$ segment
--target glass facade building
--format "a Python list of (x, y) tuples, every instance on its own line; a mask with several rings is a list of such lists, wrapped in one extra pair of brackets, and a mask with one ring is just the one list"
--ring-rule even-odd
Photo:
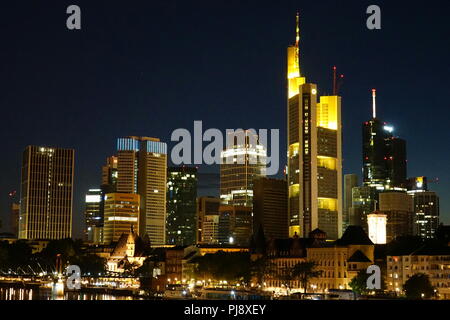
[(167, 244), (172, 245), (191, 245), (196, 243), (196, 227), (197, 223), (196, 214), (197, 182), (197, 168), (193, 167), (173, 167), (168, 169), (167, 196), (167, 215), (166, 234)]

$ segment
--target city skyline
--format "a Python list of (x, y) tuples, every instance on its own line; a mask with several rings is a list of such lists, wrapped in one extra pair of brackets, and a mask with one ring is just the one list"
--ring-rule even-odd
[[(154, 63), (144, 62), (140, 67), (128, 62), (121, 71), (114, 63), (121, 55), (116, 55), (96, 70), (93, 85), (100, 81), (107, 81), (107, 85), (97, 91), (82, 92), (84, 85), (70, 80), (67, 87), (51, 82), (65, 76), (59, 74), (58, 67), (69, 70), (71, 62), (82, 67), (81, 71), (73, 70), (76, 79), (80, 80), (96, 60), (89, 56), (87, 46), (85, 55), (69, 46), (71, 41), (76, 45), (88, 45), (90, 32), (89, 22), (95, 23), (104, 37), (109, 25), (101, 25), (106, 20), (92, 21), (88, 17), (80, 36), (67, 34), (67, 30), (55, 30), (52, 37), (71, 38), (64, 43), (64, 54), (72, 53), (67, 61), (57, 60), (49, 75), (44, 76), (48, 82), (57, 88), (55, 101), (51, 101), (47, 87), (42, 95), (31, 94), (42, 108), (39, 112), (29, 106), (23, 120), (29, 128), (13, 142), (6, 141), (7, 158), (1, 160), (2, 166), (8, 169), (1, 185), (0, 218), (4, 221), (2, 231), (9, 229), (8, 192), (15, 190), (19, 192), (20, 170), (15, 170), (20, 164), (20, 155), (26, 145), (42, 145), (76, 149), (74, 206), (73, 211), (75, 237), (82, 238), (84, 210), (83, 205), (84, 195), (90, 188), (99, 187), (101, 180), (101, 168), (106, 158), (114, 153), (116, 139), (123, 136), (138, 135), (160, 137), (162, 142), (170, 143), (170, 132), (180, 127), (190, 129), (194, 120), (205, 120), (209, 127), (226, 128), (280, 128), (281, 134), (280, 146), (286, 145), (285, 111), (284, 64), (285, 47), (292, 43), (294, 25), (293, 14), (296, 10), (293, 1), (291, 6), (273, 12), (273, 17), (269, 16), (269, 7), (256, 8), (278, 27), (271, 31), (268, 25), (255, 26), (250, 32), (239, 35), (237, 26), (224, 26), (226, 18), (232, 16), (231, 9), (227, 7), (222, 16), (213, 15), (217, 20), (203, 21), (201, 26), (186, 26), (186, 30), (179, 30), (184, 25), (180, 20), (176, 28), (166, 30), (167, 34), (176, 36), (177, 31), (181, 31), (185, 37), (192, 35), (199, 45), (204, 37), (212, 36), (207, 26), (215, 26), (224, 32), (224, 42), (202, 51), (188, 50), (188, 55), (182, 58), (199, 67), (198, 84), (184, 85), (179, 78), (174, 85), (179, 93), (174, 96), (189, 93), (185, 103), (182, 99), (180, 110), (193, 111), (182, 118), (171, 112), (166, 112), (166, 106), (176, 104), (172, 97), (162, 106), (162, 97), (154, 92), (171, 83), (170, 77), (165, 78), (165, 71), (161, 70), (153, 75), (151, 70), (158, 69)], [(371, 116), (371, 88), (377, 88), (377, 114), (395, 127), (394, 132), (408, 141), (408, 177), (418, 176), (439, 177), (441, 183), (432, 185), (432, 190), (437, 192), (441, 198), (441, 219), (448, 224), (450, 216), (448, 196), (449, 191), (447, 163), (437, 161), (446, 159), (446, 150), (438, 149), (438, 140), (445, 139), (447, 132), (439, 124), (431, 126), (433, 131), (419, 121), (430, 112), (438, 113), (445, 86), (434, 82), (423, 91), (432, 91), (436, 104), (422, 109), (421, 99), (427, 98), (428, 94), (417, 93), (414, 89), (416, 79), (405, 80), (409, 74), (386, 75), (382, 76), (380, 69), (387, 71), (393, 66), (373, 54), (364, 59), (359, 52), (356, 61), (347, 60), (345, 53), (328, 51), (317, 55), (314, 49), (320, 44), (315, 35), (326, 41), (343, 41), (335, 32), (328, 38), (325, 28), (320, 29), (313, 18), (315, 8), (305, 5), (301, 7), (303, 54), (307, 76), (319, 85), (319, 90), (324, 87), (322, 94), (331, 93), (331, 66), (337, 65), (339, 71), (346, 75), (344, 84), (341, 89), (344, 139), (343, 173), (357, 173), (361, 182), (361, 147), (360, 124)], [(344, 30), (359, 28), (355, 33), (360, 43), (368, 46), (365, 52), (391, 45), (393, 40), (387, 41), (364, 28), (365, 17), (360, 13), (361, 20), (344, 23)], [(232, 74), (221, 65), (213, 72), (209, 71), (207, 62), (219, 59), (229, 64), (235, 72), (241, 67), (246, 67), (242, 81), (234, 79), (239, 85), (252, 83), (256, 69), (260, 75), (252, 93), (231, 84)], [(171, 42), (160, 39), (159, 47), (140, 43), (139, 36), (144, 35), (144, 31), (130, 40), (136, 48), (129, 49), (143, 62), (147, 54), (158, 48), (162, 53)], [(113, 109), (117, 113), (122, 107), (131, 111), (132, 116), (124, 123), (116, 116), (110, 117), (104, 113), (108, 110), (109, 99), (118, 99)], [(127, 79), (134, 78), (122, 92), (113, 94), (110, 89), (121, 85), (105, 78), (110, 76), (114, 65), (118, 80), (122, 73)], [(256, 19), (257, 14), (244, 6), (238, 19), (238, 25), (247, 27), (260, 18)], [(1, 130), (7, 132), (18, 130), (13, 120), (18, 121), (17, 113), (7, 109)], [(383, 28), (380, 33), (392, 26), (404, 32), (407, 28), (388, 14), (383, 16)], [(4, 104), (18, 107), (26, 102), (27, 98), (18, 98), (6, 93), (0, 101)], [(174, 13), (161, 3), (161, 10), (171, 19), (186, 19), (178, 6)], [(232, 114), (247, 105), (255, 114), (261, 107), (264, 112), (255, 116), (243, 114), (237, 119), (233, 119)], [(209, 84), (206, 90), (202, 87), (215, 72), (226, 75), (226, 80), (217, 84)], [(127, 50), (121, 40), (105, 37), (103, 45), (116, 45), (122, 50)], [(45, 126), (53, 130), (45, 129), (35, 132), (34, 120), (41, 114)], [(195, 72), (181, 63), (180, 65), (167, 64), (175, 69), (185, 71), (184, 77)], [(358, 67), (367, 70), (368, 61), (373, 61), (373, 73), (356, 74)], [(225, 49), (226, 44), (236, 40), (243, 52), (237, 48)], [(218, 168), (201, 166), (204, 173), (218, 173)], [(58, 20), (53, 18), (43, 26), (49, 29), (58, 27), (53, 25)], [(286, 163), (284, 148), (280, 147), (281, 167)], [(100, 9), (94, 5), (81, 4), (86, 11)], [(247, 57), (258, 57), (257, 62), (240, 62)], [(324, 10), (324, 15), (332, 20), (331, 7)], [(57, 104), (66, 101), (68, 107), (59, 111)], [(394, 5), (384, 4), (392, 13), (399, 9)], [(408, 69), (404, 63), (394, 71), (399, 73)], [(417, 60), (433, 64), (428, 58), (417, 56)], [(40, 69), (28, 64), (32, 75)], [(20, 81), (7, 71), (2, 85), (8, 77)], [(179, 37), (182, 48), (187, 49), (188, 44)], [(140, 26), (143, 20), (139, 20), (128, 29)], [(261, 66), (261, 61), (270, 66), (266, 72)], [(84, 124), (91, 121), (103, 124), (99, 126)], [(77, 55), (86, 59), (85, 64), (77, 60)], [(197, 64), (195, 52), (203, 56)], [(259, 98), (257, 106), (252, 106), (255, 96)], [(11, 48), (4, 55), (18, 53)], [(157, 87), (149, 94), (144, 92), (153, 86)], [(170, 85), (166, 89), (167, 94), (174, 92)], [(411, 98), (411, 93), (416, 93), (418, 102)], [(249, 39), (255, 40), (253, 46), (246, 44)], [(46, 59), (43, 55), (47, 49), (42, 49), (40, 59)], [(162, 84), (154, 83), (162, 75)], [(409, 49), (414, 51), (415, 46), (409, 42)], [(26, 68), (18, 74), (26, 75)], [(140, 48), (144, 49), (144, 53), (137, 54)], [(78, 89), (67, 89), (77, 84)], [(208, 112), (208, 108), (213, 108), (216, 112)], [(33, 85), (25, 82), (24, 88)], [(17, 46), (19, 51), (27, 47)], [(60, 117), (61, 123), (53, 121)], [(106, 92), (114, 97), (105, 97)], [(439, 32), (431, 36), (439, 37)], [(391, 52), (389, 58), (396, 55)], [(232, 95), (225, 99), (223, 95)], [(267, 44), (264, 37), (269, 37)], [(71, 118), (73, 122), (64, 119)]]

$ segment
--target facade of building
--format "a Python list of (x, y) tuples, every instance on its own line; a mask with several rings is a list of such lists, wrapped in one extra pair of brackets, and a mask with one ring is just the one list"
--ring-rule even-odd
[(376, 211), (367, 215), (368, 222), (368, 231), (369, 229), (368, 235), (370, 240), (375, 244), (387, 244), (386, 236), (387, 232), (387, 215), (383, 213)]
[(111, 187), (114, 190), (110, 191), (113, 192), (116, 190), (118, 174), (118, 157), (116, 156), (111, 156), (106, 159), (106, 162), (104, 166), (102, 166), (102, 179), (101, 184), (102, 186), (106, 185)]
[(386, 236), (387, 243), (400, 236), (414, 235), (414, 217), (413, 202), (406, 192), (396, 191), (387, 191), (379, 194), (379, 211), (387, 215)]
[(68, 149), (32, 146), (28, 146), (23, 153), (21, 180), (21, 201), (19, 223), (19, 239), (57, 239), (70, 238), (72, 234), (73, 181), (74, 177), (74, 149)]
[(85, 196), (85, 240), (92, 242), (94, 241), (94, 234), (99, 227), (100, 229), (103, 225), (103, 218), (101, 210), (101, 206), (102, 194), (101, 189), (89, 189), (87, 194)]
[(439, 196), (434, 192), (428, 190), (427, 181), (426, 177), (409, 178), (408, 195), (413, 199), (413, 208), (415, 216), (415, 234), (423, 238), (428, 239), (435, 238), (437, 230), (439, 226)]
[(395, 254), (387, 256), (387, 279), (386, 277), (387, 290), (401, 294), (403, 290), (403, 286), (408, 279), (415, 274), (422, 273), (428, 275), (431, 284), (436, 290), (439, 299), (450, 299), (450, 247), (432, 247), (425, 245), (408, 253)]
[(310, 279), (307, 289), (309, 293), (325, 293), (331, 290), (350, 290), (349, 284), (352, 279), (360, 270), (364, 270), (375, 261), (375, 246), (360, 226), (349, 226), (341, 238), (335, 241), (327, 241), (326, 233), (318, 229), (313, 230), (307, 238), (299, 238), (296, 234), (293, 238), (285, 239), (268, 239), (266, 250), (267, 257), (274, 269), (266, 278), (266, 290), (282, 295), (304, 291), (299, 280), (289, 276), (296, 264), (304, 262), (316, 262), (315, 271), (319, 271), (320, 275)]
[(230, 245), (245, 246), (249, 244), (252, 233), (252, 208), (243, 206), (221, 205), (219, 208), (219, 231), (218, 229), (219, 244)]
[(219, 215), (205, 215), (203, 219), (202, 236), (200, 244), (218, 244), (219, 242)]
[(421, 237), (430, 239), (436, 237), (436, 233), (439, 226), (439, 198), (437, 194), (432, 191), (425, 191), (421, 192), (407, 192), (413, 199), (413, 205), (415, 216), (415, 234)]
[(316, 84), (307, 83), (305, 78), (300, 72), (300, 65), (299, 42), (300, 38), (299, 27), (299, 19), (297, 15), (297, 35), (295, 45), (288, 48), (287, 56), (288, 98), (287, 108), (288, 146), (288, 176), (289, 198), (288, 206), (289, 218), (289, 232), (290, 236), (297, 234), (303, 237), (313, 230), (319, 228), (325, 231), (332, 240), (340, 237), (342, 233), (342, 153), (341, 96), (323, 96), (319, 98)]
[(267, 238), (288, 238), (289, 230), (287, 204), (288, 200), (287, 187), (287, 180), (273, 179), (263, 177), (255, 180), (253, 186), (253, 234), (257, 233), (258, 229), (262, 227), (264, 234)]
[(201, 243), (208, 242), (209, 237), (203, 235), (204, 223), (206, 216), (210, 216), (209, 220), (210, 219), (215, 219), (214, 216), (219, 217), (220, 198), (210, 197), (199, 197), (197, 200), (197, 238), (196, 236), (197, 243)]
[(130, 194), (122, 193), (111, 193), (106, 195), (105, 199), (103, 235), (103, 241), (106, 245), (112, 242), (117, 242), (124, 233), (126, 234), (130, 232), (130, 230), (138, 230), (139, 228), (140, 197), (138, 194), (128, 193)]
[(290, 275), (294, 266), (298, 264), (306, 261), (306, 249), (311, 243), (310, 239), (304, 238), (299, 238), (296, 234), (294, 237), (285, 239), (277, 239), (273, 238), (267, 241), (267, 246), (266, 250), (267, 257), (272, 266), (270, 274), (265, 277), (266, 289), (282, 295), (299, 291), (301, 288), (300, 282), (296, 279), (292, 279)]
[(266, 150), (259, 142), (257, 134), (250, 130), (227, 133), (227, 147), (221, 153), (220, 178), (220, 197), (223, 204), (234, 205), (249, 206), (253, 206), (253, 183), (255, 179), (260, 177), (265, 176), (266, 156)]
[(176, 167), (168, 169), (167, 196), (167, 213), (166, 236), (167, 244), (174, 245), (191, 245), (195, 243), (196, 239), (197, 222), (196, 217), (197, 181), (197, 168), (193, 167)]
[(118, 172), (117, 181), (117, 192), (122, 193), (135, 193), (140, 195), (139, 234), (142, 237), (148, 235), (152, 245), (164, 245), (166, 242), (166, 194), (167, 172), (167, 145), (156, 138), (140, 137), (131, 136), (124, 138), (118, 138), (117, 168)]
[(182, 283), (183, 275), (183, 260), (185, 256), (185, 251), (187, 247), (185, 246), (175, 246), (175, 247), (167, 249), (165, 253), (165, 270), (168, 283)]
[(349, 284), (351, 280), (360, 270), (364, 270), (374, 262), (374, 253), (375, 247), (364, 231), (360, 226), (349, 226), (346, 230), (341, 238), (332, 243), (322, 242), (321, 245), (314, 245), (307, 249), (307, 257), (308, 261), (314, 261), (318, 265), (316, 269), (322, 273), (318, 278), (314, 278), (310, 283), (319, 292), (326, 292), (331, 289), (338, 289), (343, 290), (350, 289)]
[(343, 230), (345, 230), (350, 224), (351, 226), (350, 217), (350, 211), (352, 207), (352, 190), (354, 187), (358, 187), (358, 176), (355, 174), (348, 174), (344, 175), (344, 198), (343, 219)]
[(364, 185), (363, 186), (357, 187), (352, 188), (352, 206), (349, 211), (349, 215), (350, 225), (358, 225), (362, 227), (368, 233), (367, 216), (372, 212), (376, 211), (378, 199), (378, 195), (380, 191), (376, 187)]
[(140, 267), (143, 263), (146, 258), (145, 253), (145, 245), (142, 239), (131, 229), (126, 233), (122, 233), (109, 257), (108, 256), (107, 263), (108, 271), (122, 273), (126, 271)]

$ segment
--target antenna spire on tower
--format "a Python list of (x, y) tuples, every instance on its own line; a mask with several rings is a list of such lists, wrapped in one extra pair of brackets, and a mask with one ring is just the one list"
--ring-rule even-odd
[(299, 27), (300, 19), (300, 15), (298, 11), (297, 10), (296, 17), (296, 33), (295, 52), (295, 61), (296, 67), (298, 71), (298, 75), (299, 77), (301, 76), (300, 67), (300, 54), (299, 50), (300, 34), (300, 25)]
[(374, 120), (376, 117), (376, 89), (372, 89), (372, 101), (373, 115)]

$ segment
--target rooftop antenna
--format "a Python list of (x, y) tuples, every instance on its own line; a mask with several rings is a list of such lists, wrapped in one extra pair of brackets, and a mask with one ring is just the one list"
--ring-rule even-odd
[(374, 120), (376, 117), (376, 89), (372, 89), (372, 102), (373, 116)]
[(296, 60), (295, 62), (298, 69), (298, 75), (300, 78), (300, 54), (299, 50), (300, 34), (300, 29), (299, 25), (300, 21), (300, 16), (299, 11), (297, 11), (296, 16), (296, 33), (295, 52), (296, 50), (295, 59)]
[(334, 66), (332, 67), (333, 73), (333, 95), (335, 96), (339, 94), (339, 90), (341, 86), (344, 76), (345, 75), (341, 74), (340, 74), (338, 79), (337, 77), (337, 70), (336, 66)]
[(333, 68), (333, 96), (336, 96), (337, 95), (336, 78), (336, 66), (333, 66), (332, 70)]

